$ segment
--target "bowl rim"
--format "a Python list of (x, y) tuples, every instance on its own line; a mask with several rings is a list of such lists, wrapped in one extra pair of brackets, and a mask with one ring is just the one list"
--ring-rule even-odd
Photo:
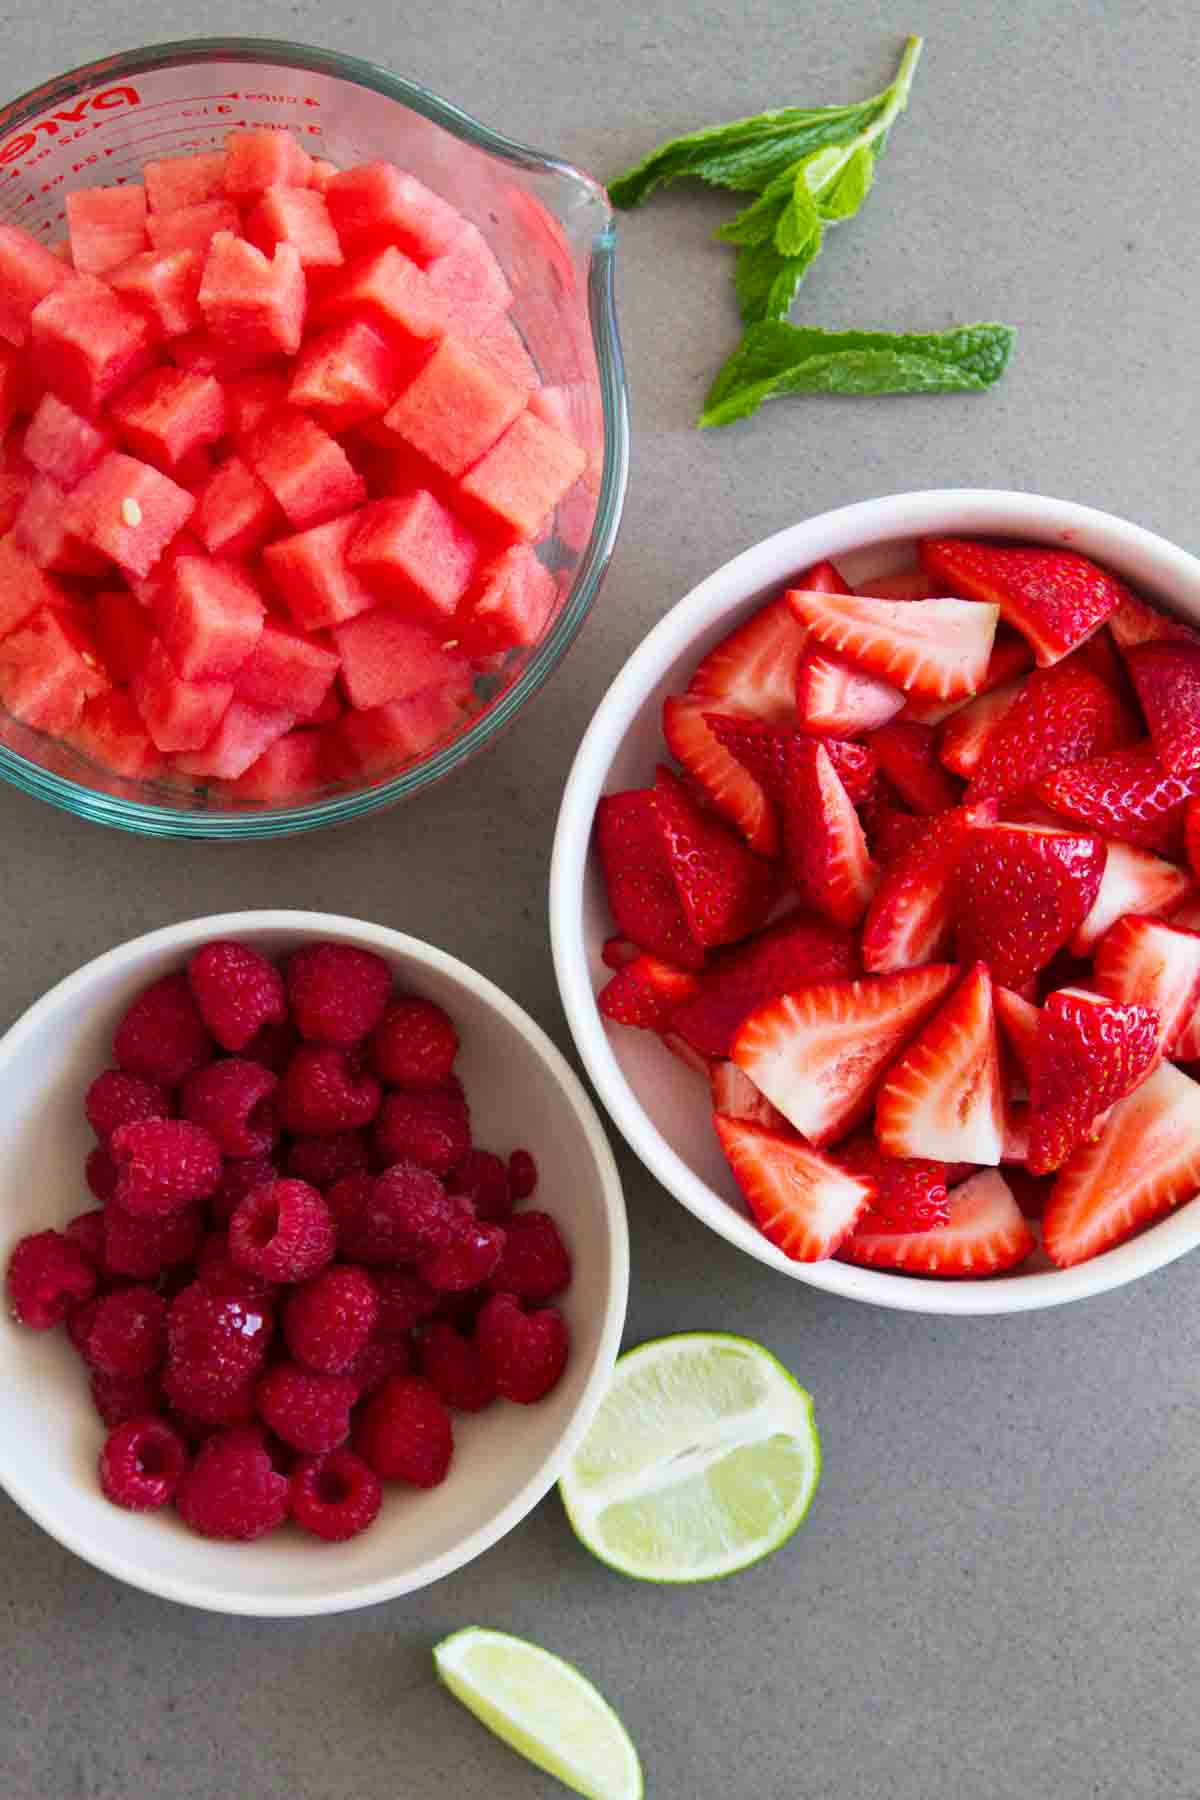
[(931, 489), (886, 495), (832, 509), (782, 529), (739, 553), (693, 587), (641, 640), (601, 699), (579, 746), (563, 793), (552, 852), (549, 901), (552, 953), (568, 1026), (591, 1082), (626, 1142), (672, 1196), (727, 1241), (771, 1268), (830, 1293), (892, 1309), (935, 1315), (978, 1316), (1037, 1310), (1107, 1292), (1175, 1260), (1200, 1242), (1200, 1204), (1187, 1204), (1127, 1242), (1069, 1269), (949, 1281), (906, 1276), (832, 1260), (809, 1264), (793, 1262), (755, 1231), (690, 1168), (651, 1122), (618, 1064), (596, 1004), (584, 938), (582, 898), (595, 808), (630, 723), (662, 676), (697, 637), (813, 562), (938, 530), (1021, 537), (1073, 547), (1113, 562), (1117, 543), (1130, 563), (1155, 570), (1159, 587), (1190, 586), (1200, 598), (1200, 559), (1144, 527), (1087, 505), (1014, 489)]
[(600, 1117), (583, 1084), (540, 1025), (492, 981), (461, 960), (412, 935), (350, 916), (302, 910), (259, 909), (197, 917), (142, 934), (94, 957), (63, 978), (25, 1010), (0, 1039), (0, 1078), (49, 1014), (80, 997), (98, 976), (128, 972), (160, 950), (185, 950), (208, 939), (274, 931), (369, 942), (382, 953), (408, 956), (456, 983), (489, 1006), (531, 1045), (573, 1109), (594, 1159), (600, 1183), (609, 1246), (610, 1280), (593, 1366), (577, 1406), (557, 1444), (494, 1517), (451, 1548), (400, 1578), (362, 1582), (319, 1596), (255, 1596), (188, 1579), (160, 1578), (60, 1522), (43, 1502), (37, 1486), (6, 1466), (0, 1445), (0, 1488), (54, 1539), (88, 1563), (142, 1591), (203, 1610), (253, 1617), (303, 1617), (353, 1610), (411, 1593), (457, 1570), (498, 1542), (547, 1494), (586, 1433), (606, 1391), (620, 1346), (628, 1299), (629, 1265), (628, 1225), (620, 1174)]
[(547, 634), (518, 676), (456, 739), (388, 780), (308, 803), (246, 811), (210, 809), (194, 804), (155, 805), (121, 794), (122, 778), (108, 777), (114, 792), (92, 787), (0, 744), (0, 777), (18, 789), (80, 817), (150, 836), (232, 841), (293, 835), (371, 815), (443, 779), (490, 744), (544, 686), (575, 640), (598, 594), (615, 547), (627, 489), (630, 451), (628, 395), (615, 302), (615, 216), (603, 184), (573, 164), (501, 134), (426, 87), (371, 61), (295, 41), (234, 36), (174, 40), (101, 57), (48, 80), (0, 106), (0, 138), (27, 120), (97, 84), (180, 64), (237, 60), (286, 66), (357, 83), (409, 108), (470, 145), (521, 170), (549, 175), (577, 189), (597, 215), (588, 268), (588, 312), (603, 419), (603, 461), (592, 529), (566, 600)]

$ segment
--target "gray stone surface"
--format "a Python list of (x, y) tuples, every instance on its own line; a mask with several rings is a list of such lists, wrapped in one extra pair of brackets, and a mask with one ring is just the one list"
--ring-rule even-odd
[[(815, 1393), (827, 1469), (808, 1527), (782, 1556), (724, 1585), (679, 1592), (630, 1586), (578, 1550), (555, 1498), (476, 1565), (412, 1599), (312, 1624), (236, 1621), (190, 1612), (125, 1589), (68, 1555), (0, 1497), (0, 1793), (8, 1800), (301, 1800), (548, 1796), (559, 1790), (496, 1744), (433, 1685), (428, 1650), (446, 1630), (478, 1620), (532, 1636), (586, 1666), (618, 1706), (642, 1749), (651, 1793), (667, 1800), (801, 1796), (902, 1800), (1162, 1800), (1196, 1794), (1200, 1434), (1196, 1257), (1109, 1298), (1014, 1321), (938, 1322), (852, 1306), (775, 1277), (706, 1233), (623, 1154), (635, 1255), (627, 1341), (686, 1327), (723, 1327), (763, 1338)], [(828, 325), (930, 326), (997, 316), (1022, 328), (1011, 375), (990, 398), (783, 402), (751, 426), (699, 437), (690, 429), (706, 380), (737, 336), (726, 254), (708, 241), (725, 201), (679, 192), (621, 226), (619, 289), (635, 423), (632, 482), (621, 542), (596, 613), (555, 682), (493, 753), (430, 798), (352, 829), (280, 845), (169, 848), (82, 825), (10, 791), (0, 792), (1, 1022), (86, 958), (147, 927), (229, 905), (290, 904), (355, 912), (429, 937), (487, 971), (566, 1042), (549, 959), (544, 904), (552, 816), (575, 742), (607, 682), (648, 627), (699, 577), (763, 534), (838, 502), (908, 487), (1011, 484), (1111, 507), (1196, 548), (1195, 459), (1200, 213), (1190, 169), (1194, 131), (1195, 13), (1183, 0), (959, 3), (931, 0), (905, 17), (884, 4), (669, 1), (640, 13), (569, 0), (437, 0), (230, 5), (0, 3), (6, 92), (146, 37), (247, 30), (353, 49), (413, 75), (516, 136), (609, 174), (671, 132), (789, 101), (848, 99), (883, 85), (903, 26), (925, 30), (928, 56), (866, 212), (837, 235), (804, 293), (803, 316)]]

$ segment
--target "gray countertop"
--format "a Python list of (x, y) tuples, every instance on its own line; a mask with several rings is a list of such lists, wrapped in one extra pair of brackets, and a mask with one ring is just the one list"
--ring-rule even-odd
[[(562, 1791), (493, 1741), (434, 1686), (428, 1651), (445, 1631), (478, 1620), (532, 1637), (584, 1665), (618, 1707), (642, 1750), (650, 1794), (669, 1800), (837, 1795), (840, 1800), (1141, 1800), (1196, 1794), (1200, 1439), (1196, 1256), (1106, 1298), (1014, 1320), (933, 1321), (824, 1298), (739, 1256), (678, 1207), (621, 1149), (634, 1246), (627, 1343), (679, 1328), (721, 1327), (762, 1338), (815, 1394), (826, 1472), (807, 1527), (780, 1556), (722, 1585), (677, 1591), (627, 1584), (577, 1547), (554, 1497), (482, 1560), (413, 1598), (325, 1621), (272, 1623), (204, 1616), (128, 1590), (70, 1556), (0, 1496), (0, 1793), (8, 1800), (374, 1800), (540, 1796)], [(512, 135), (609, 175), (670, 133), (777, 104), (857, 98), (885, 84), (906, 27), (929, 39), (915, 92), (862, 216), (836, 235), (803, 294), (803, 317), (830, 326), (932, 326), (996, 317), (1021, 327), (1010, 375), (990, 397), (780, 403), (749, 426), (699, 436), (689, 428), (707, 379), (737, 338), (726, 253), (708, 241), (725, 199), (675, 192), (621, 225), (618, 284), (634, 429), (631, 489), (619, 546), (594, 616), (553, 684), (488, 756), (428, 797), (351, 829), (279, 844), (169, 848), (81, 824), (4, 788), (0, 793), (4, 953), (0, 961), (0, 1024), (85, 959), (146, 928), (228, 906), (288, 905), (350, 911), (430, 938), (498, 980), (567, 1046), (547, 945), (545, 893), (553, 814), (574, 746), (606, 684), (650, 625), (701, 576), (768, 532), (839, 502), (940, 484), (1014, 486), (1089, 501), (1200, 548), (1195, 456), (1200, 210), (1194, 173), (1196, 12), (1185, 2), (928, 0), (907, 15), (877, 3), (666, 0), (642, 16), (577, 0), (417, 0), (396, 10), (367, 0), (158, 5), (0, 4), (5, 91), (15, 93), (71, 63), (151, 38), (246, 30), (350, 49), (416, 77)]]

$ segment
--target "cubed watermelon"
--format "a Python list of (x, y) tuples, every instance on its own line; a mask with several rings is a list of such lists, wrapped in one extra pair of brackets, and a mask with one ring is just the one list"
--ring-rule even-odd
[(471, 685), (468, 660), (456, 651), (444, 649), (437, 635), (394, 606), (379, 606), (350, 621), (333, 627), (331, 635), (341, 660), (340, 682), (352, 707), (359, 710), (373, 708), (392, 700), (405, 699), (428, 688), (439, 687), (465, 694)]
[[(0, 537), (9, 532), (21, 508), (34, 476), (35, 472), (24, 456), (20, 446), (20, 433), (19, 429), (0, 441)], [(3, 610), (3, 597), (0, 595), (0, 614)]]
[(298, 717), (308, 718), (318, 710), (333, 684), (340, 662), (329, 643), (268, 619), (248, 660), (234, 677), (235, 696), (256, 705), (290, 711)]
[(586, 465), (586, 456), (577, 444), (526, 410), (458, 484), (465, 515), (502, 536), (535, 540), (547, 526), (551, 512), (576, 481)]
[(152, 160), (143, 166), (143, 175), (150, 212), (167, 213), (224, 197), (225, 152), (201, 152), (165, 159)]
[(187, 681), (223, 681), (232, 678), (245, 664), (262, 634), (266, 611), (256, 585), (237, 563), (206, 557), (180, 557), (175, 564), (170, 586), (153, 608), (158, 635), (177, 673)]
[(240, 800), (280, 805), (310, 796), (325, 784), (321, 737), (317, 731), (293, 729), (278, 739), (231, 785), (230, 794)]
[(373, 590), (436, 622), (451, 619), (474, 574), (481, 556), (478, 542), (456, 517), (425, 489), (377, 502), (363, 510), (359, 528), (349, 548), (349, 564)]
[(217, 198), (167, 211), (152, 211), (147, 217), (146, 228), (151, 247), (159, 251), (193, 249), (206, 254), (213, 239), (220, 232), (240, 233), (241, 217), (236, 205), (229, 199)]
[(26, 429), (23, 445), (24, 454), (33, 467), (63, 488), (72, 488), (114, 444), (113, 432), (106, 425), (92, 423), (52, 393), (45, 393)]
[(146, 191), (140, 184), (109, 187), (76, 189), (66, 193), (65, 203), (73, 264), (80, 273), (102, 276), (147, 248), (146, 220), (147, 214)]
[(304, 187), (308, 185), (312, 165), (311, 160), (295, 138), (285, 129), (230, 132), (226, 138), (226, 156), (223, 180), (225, 192), (238, 199), (256, 198), (273, 186)]
[(15, 543), (42, 569), (60, 574), (83, 576), (103, 576), (107, 565), (71, 528), (67, 516), (68, 492), (47, 476), (38, 473), (33, 479), (13, 525)]
[(127, 589), (106, 590), (96, 595), (92, 605), (93, 624), (97, 645), (105, 667), (116, 682), (127, 684), (144, 661), (153, 633), (150, 614)]
[(428, 263), (452, 247), (466, 227), (460, 212), (414, 177), (387, 162), (376, 162), (341, 171), (330, 179), (324, 193), (344, 251), (351, 255), (393, 244), (420, 264)]
[(65, 612), (45, 606), (31, 616), (21, 628), (0, 640), (0, 701), (10, 714), (33, 728), (60, 735), (72, 731), (77, 724), (85, 701), (111, 687), (90, 637)]
[(73, 736), (77, 747), (107, 771), (129, 779), (152, 779), (162, 774), (164, 767), (163, 758), (154, 745), (129, 695), (121, 688), (112, 688), (86, 701)]
[(497, 315), (473, 342), (473, 348), (491, 362), (516, 385), (531, 393), (539, 388), (540, 377), (536, 366), (517, 327), (506, 313)]
[(460, 476), (499, 439), (526, 406), (526, 391), (506, 379), (496, 368), (456, 337), (446, 337), (385, 415), (385, 427), (449, 475)]
[(185, 334), (169, 341), (165, 347), (167, 357), (177, 366), (190, 372), (212, 375), (226, 386), (237, 380), (278, 370), (281, 366), (281, 359), (219, 343), (205, 330)]
[(247, 217), (245, 236), (269, 257), (278, 243), (287, 243), (294, 247), (305, 270), (335, 268), (343, 265), (345, 258), (323, 194), (311, 188), (271, 187)]
[(241, 454), (246, 462), (267, 486), (294, 528), (301, 530), (328, 521), (363, 504), (367, 487), (339, 444), (313, 420), (295, 408), (283, 407), (241, 438)]
[(47, 246), (19, 227), (0, 225), (0, 337), (17, 347), (29, 342), (32, 315), (38, 304), (51, 292), (72, 279), (72, 269)]
[(225, 382), (230, 435), (235, 439), (250, 431), (287, 402), (290, 376), (279, 369), (272, 368), (241, 376)]
[(461, 648), (473, 658), (537, 642), (553, 610), (558, 590), (554, 575), (541, 563), (528, 543), (515, 544), (484, 565), (460, 609), (457, 624)]
[(69, 607), (68, 593), (60, 584), (38, 567), (26, 553), (20, 549), (12, 535), (0, 536), (0, 639), (7, 637), (40, 609), (66, 611)]
[(299, 349), (307, 304), (305, 280), (297, 251), (291, 244), (278, 243), (270, 259), (252, 243), (224, 231), (214, 236), (202, 276), (199, 299), (209, 332), (216, 343), (236, 350), (240, 355), (292, 355)]
[(150, 250), (135, 256), (119, 268), (112, 270), (107, 278), (110, 286), (144, 314), (157, 338), (177, 338), (202, 327), (204, 318), (197, 298), (205, 256), (199, 249)]
[(93, 417), (152, 362), (151, 329), (143, 313), (94, 276), (75, 276), (41, 300), (31, 316), (32, 364), (41, 381), (78, 410)]
[(346, 707), (336, 683), (330, 687), (321, 703), (309, 714), (300, 715), (299, 723), (317, 725), (336, 720), (346, 711)]
[(445, 308), (436, 300), (421, 269), (392, 245), (359, 260), (326, 280), (313, 298), (311, 322), (320, 326), (359, 319), (376, 327), (397, 348), (415, 361), (427, 354), (446, 330)]
[(125, 570), (127, 584), (131, 592), (142, 606), (152, 610), (170, 586), (176, 562), (183, 556), (195, 556), (203, 554), (204, 548), (190, 530), (182, 530), (173, 538), (146, 577), (139, 577)]
[(167, 754), (199, 749), (211, 739), (233, 698), (232, 685), (225, 681), (189, 682), (178, 676), (160, 640), (153, 639), (142, 666), (128, 685), (130, 696), (157, 749)]
[(291, 404), (311, 412), (326, 429), (336, 434), (386, 411), (399, 389), (404, 367), (401, 355), (371, 326), (360, 320), (333, 326), (307, 342), (296, 361), (288, 394)]
[(181, 466), (193, 451), (221, 439), (226, 429), (226, 404), (222, 386), (214, 377), (189, 372), (176, 368), (159, 366), (137, 379), (113, 404), (108, 413), (126, 447), (135, 455), (178, 476)]
[(467, 225), (453, 246), (429, 264), (426, 273), (430, 290), (443, 309), (447, 322), (447, 329), (467, 338), (477, 337), (513, 304), (511, 288), (495, 256), (477, 226)]
[(406, 699), (392, 701), (370, 709), (345, 714), (332, 729), (347, 754), (351, 765), (364, 775), (377, 776), (400, 769), (462, 729), (469, 692), (460, 686), (429, 688)]
[(72, 492), (68, 507), (70, 528), (76, 535), (136, 577), (146, 577), (195, 509), (194, 497), (160, 471), (143, 462), (118, 452), (109, 452)]
[(212, 472), (204, 485), (196, 490), (197, 507), (191, 522), (192, 529), (211, 555), (234, 558), (247, 556), (259, 549), (284, 528), (283, 516), (271, 493), (239, 456), (233, 455)]
[(349, 566), (346, 553), (360, 523), (358, 512), (352, 512), (320, 526), (267, 544), (262, 564), (298, 626), (313, 632), (357, 617), (376, 605), (378, 597)]
[(175, 756), (172, 760), (175, 770), (202, 779), (234, 780), (252, 766), (270, 746), (290, 730), (295, 722), (294, 713), (256, 706), (235, 698), (224, 713), (214, 734), (200, 749)]

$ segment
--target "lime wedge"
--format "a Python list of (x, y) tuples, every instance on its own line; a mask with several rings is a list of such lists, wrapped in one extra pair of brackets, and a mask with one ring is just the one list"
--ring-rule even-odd
[(560, 1490), (573, 1530), (590, 1551), (622, 1573), (639, 1579), (670, 1583), (696, 1582), (730, 1575), (780, 1548), (804, 1519), (820, 1475), (820, 1448), (809, 1395), (768, 1350), (745, 1338), (721, 1333), (690, 1333), (653, 1340), (626, 1353), (616, 1364), (612, 1384), (588, 1433), (560, 1480)]
[(592, 1684), (574, 1666), (526, 1640), (483, 1627), (467, 1627), (442, 1640), (432, 1652), (440, 1680), (478, 1719), (514, 1750), (589, 1800), (641, 1800), (644, 1785), (637, 1751), (617, 1715)]

